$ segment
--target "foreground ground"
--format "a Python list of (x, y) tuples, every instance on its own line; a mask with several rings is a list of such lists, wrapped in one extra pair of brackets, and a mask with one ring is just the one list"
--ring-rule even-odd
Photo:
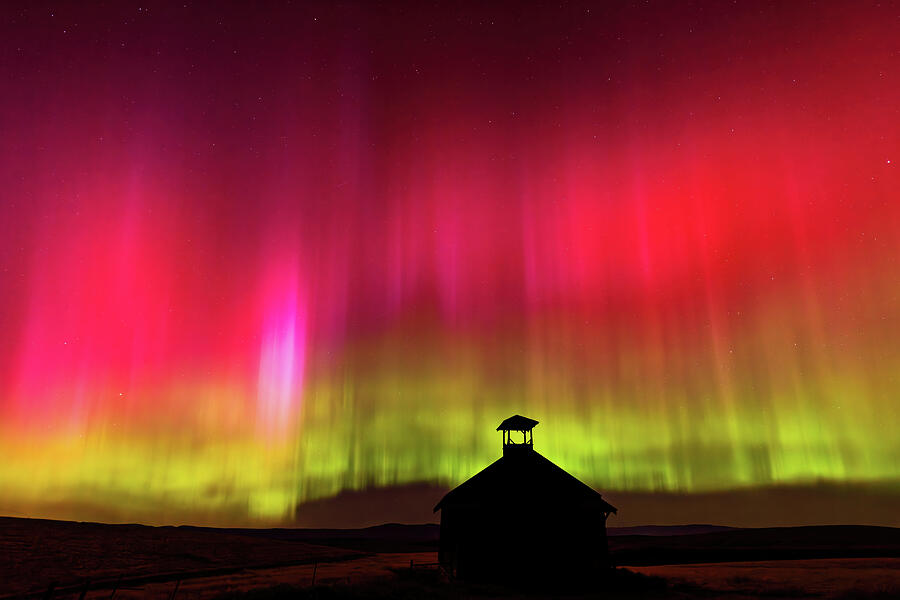
[[(388, 526), (363, 530), (228, 530), (108, 525), (0, 518), (0, 598), (135, 599), (227, 599), (256, 600), (283, 598), (444, 598), (448, 599), (565, 597), (572, 598), (815, 598), (833, 600), (900, 598), (900, 530), (885, 528), (799, 528), (716, 531), (686, 535), (626, 535), (610, 538), (610, 546), (621, 567), (605, 578), (597, 577), (585, 591), (566, 591), (567, 581), (556, 582), (544, 589), (512, 590), (447, 581), (436, 568), (434, 527)], [(764, 555), (784, 560), (753, 560)]]
[[(575, 600), (582, 598), (655, 598), (662, 599), (695, 598), (743, 600), (752, 598), (845, 600), (858, 599), (886, 600), (900, 598), (900, 559), (837, 559), (634, 567), (626, 571), (650, 576), (645, 578), (625, 575), (617, 580), (609, 594), (604, 584), (600, 589), (584, 591), (548, 590), (508, 590), (486, 585), (470, 586), (449, 582), (435, 572), (426, 568), (409, 571), (409, 560), (434, 560), (434, 554), (386, 554), (318, 566), (316, 585), (312, 585), (312, 567), (306, 566), (244, 571), (227, 576), (203, 578), (181, 581), (176, 598), (183, 599), (258, 600), (288, 598), (346, 599), (359, 598), (420, 598), (453, 599), (566, 597)], [(132, 589), (117, 591), (116, 598), (169, 599), (176, 587), (174, 582), (148, 584)], [(86, 598), (110, 598), (110, 590), (87, 593)]]
[(864, 559), (828, 559), (771, 561), (628, 567), (633, 571), (665, 579), (671, 589), (684, 591), (696, 588), (699, 596), (731, 598), (745, 597), (786, 598), (835, 598), (848, 600), (854, 598), (900, 598), (900, 558), (868, 558)]

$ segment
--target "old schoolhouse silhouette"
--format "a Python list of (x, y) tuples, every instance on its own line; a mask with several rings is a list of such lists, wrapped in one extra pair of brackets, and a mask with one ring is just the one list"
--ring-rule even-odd
[(497, 429), (503, 433), (503, 455), (488, 467), (446, 494), (433, 510), (441, 512), (439, 554), (439, 562), (451, 576), (469, 580), (524, 581), (563, 577), (584, 578), (609, 565), (605, 520), (618, 509), (603, 500), (600, 494), (534, 450), (532, 430), (539, 422), (516, 414), (504, 420)]

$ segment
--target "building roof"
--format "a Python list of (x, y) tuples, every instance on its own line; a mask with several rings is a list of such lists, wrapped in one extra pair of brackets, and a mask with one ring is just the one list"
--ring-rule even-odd
[(521, 500), (522, 485), (527, 485), (527, 501), (539, 504), (551, 504), (588, 505), (602, 512), (616, 513), (617, 509), (605, 501), (599, 493), (538, 453), (531, 449), (502, 457), (445, 495), (435, 507), (434, 513), (444, 507), (464, 505), (477, 506), (508, 503), (511, 492), (515, 492), (516, 502)]
[(516, 431), (529, 431), (539, 423), (538, 421), (519, 415), (515, 415), (506, 419), (497, 427), (496, 431), (505, 431), (509, 430)]

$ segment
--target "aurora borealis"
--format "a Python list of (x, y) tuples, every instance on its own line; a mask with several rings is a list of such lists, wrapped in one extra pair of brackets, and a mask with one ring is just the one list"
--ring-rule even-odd
[(297, 504), (351, 490), (424, 482), (454, 486), (499, 456), (498, 422), (516, 412), (538, 419), (535, 448), (574, 474), (604, 491), (703, 493), (776, 485), (900, 482), (900, 174), (899, 10), (895, 2), (577, 3), (560, 5), (388, 3), (231, 5), (111, 3), (7, 4), (0, 33), (0, 513), (220, 524), (290, 522)]

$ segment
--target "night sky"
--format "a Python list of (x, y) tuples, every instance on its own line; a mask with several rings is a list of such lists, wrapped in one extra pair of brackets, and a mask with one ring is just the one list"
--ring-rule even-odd
[[(604, 493), (693, 497), (807, 486), (886, 486), (900, 495), (900, 78), (900, 6), (894, 2), (445, 3), (4, 3), (0, 16), (0, 513), (170, 523), (291, 523), (298, 504), (359, 490), (456, 485), (500, 455), (499, 421), (515, 412), (537, 419), (535, 449)], [(771, 508), (780, 518), (805, 519), (802, 503)]]

